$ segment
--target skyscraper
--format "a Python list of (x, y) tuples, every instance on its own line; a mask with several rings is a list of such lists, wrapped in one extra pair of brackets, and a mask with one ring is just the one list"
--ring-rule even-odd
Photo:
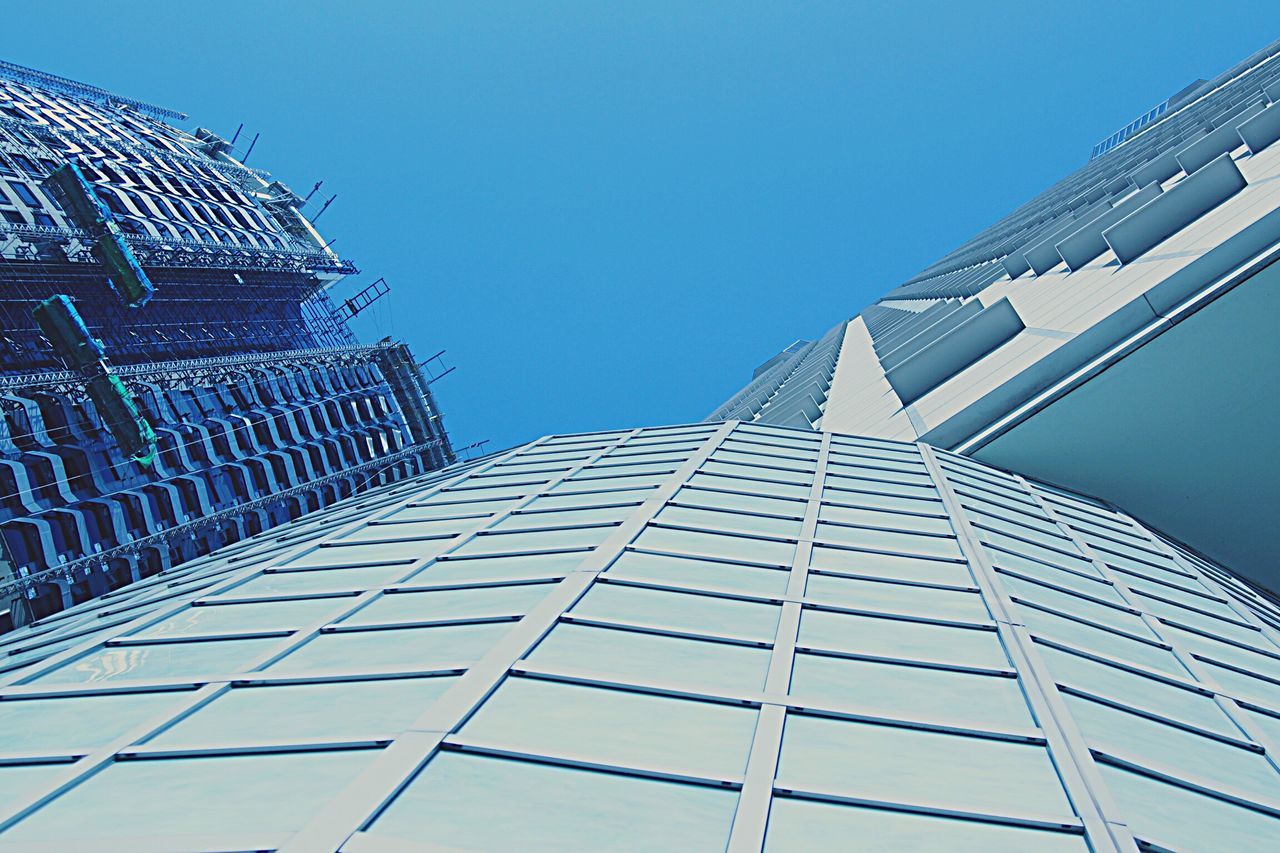
[[(1280, 44), (1211, 81), (1198, 82), (1099, 145), (1085, 167), (852, 319), (772, 357), (704, 423), (555, 436), (361, 494), (36, 622), (0, 642), (0, 850), (85, 848), (104, 836), (129, 850), (396, 851), (422, 849), (816, 850), (1271, 850), (1280, 831), (1280, 615), (1265, 524), (1237, 542), (1199, 515), (1263, 516), (1221, 481), (1261, 481), (1274, 462), (1246, 439), (1274, 421), (1259, 382), (1275, 351), (1250, 331), (1266, 321), (1270, 260), (1280, 240), (1271, 194), (1280, 165)], [(1226, 404), (1244, 395), (1250, 419)]]
[(200, 127), (190, 134), (171, 124), (185, 115), (31, 69), (0, 62), (0, 410), (0, 625), (22, 624), (303, 514), (370, 486), (441, 467), (454, 459), (424, 372), (403, 344), (359, 345), (345, 322), (388, 289), (381, 279), (335, 305), (329, 291), (356, 268), (331, 250), (304, 213), (319, 211), (265, 172), (240, 162), (251, 152)]

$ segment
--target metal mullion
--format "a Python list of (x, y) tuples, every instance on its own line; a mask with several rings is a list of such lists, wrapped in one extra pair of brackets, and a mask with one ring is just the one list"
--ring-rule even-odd
[[(611, 536), (585, 555), (583, 561), (476, 663), (340, 793), (319, 810), (314, 818), (278, 850), (282, 853), (307, 853), (314, 850), (337, 850), (400, 791), (433, 756), (446, 735), (457, 729), (496, 688), (513, 666), (550, 631), (602, 573), (733, 430), (737, 421), (726, 421), (707, 434), (699, 448), (620, 525)], [(640, 433), (641, 429), (620, 436), (618, 445)]]
[(1137, 853), (1137, 844), (1104, 783), (1085, 742), (1043, 662), (1036, 651), (1030, 633), (1012, 611), (1012, 600), (1007, 601), (982, 543), (973, 531), (963, 507), (932, 447), (920, 442), (918, 448), (957, 533), (960, 546), (997, 624), (997, 629), (1018, 672), (1028, 701), (1046, 737), (1048, 751), (1058, 770), (1061, 781), (1084, 824), (1086, 837), (1095, 851), (1122, 851)]
[[(831, 450), (831, 433), (823, 432), (821, 436), (806, 508), (789, 575), (785, 601), (782, 606), (765, 685), (765, 693), (781, 697), (788, 695), (795, 655), (804, 595)], [(763, 847), (784, 731), (787, 705), (775, 701), (762, 704), (751, 745), (741, 793), (734, 817), (727, 849), (733, 853), (754, 853)]]
[[(1194, 677), (1214, 693), (1213, 700), (1232, 722), (1254, 742), (1263, 748), (1265, 758), (1275, 771), (1280, 772), (1280, 746), (1240, 708), (1232, 692), (1225, 691), (1210, 672), (1192, 652), (1182, 647), (1176, 638), (1166, 637), (1161, 630), (1164, 626), (1160, 619), (1142, 610), (1141, 617), (1144, 623), (1170, 650), (1175, 657)], [(1135, 595), (1122, 580), (1117, 578), (1108, 565), (1094, 554), (1090, 546), (1075, 534), (1069, 524), (1062, 522), (1054, 511), (1026, 481), (1019, 478), (1047, 515), (1062, 527), (1086, 556), (1104, 576), (1111, 580), (1122, 597), (1132, 605)], [(1202, 573), (1197, 572), (1192, 576), (1197, 580), (1202, 580)]]
[[(358, 530), (370, 520), (366, 516), (334, 530), (318, 538), (284, 549), (263, 563), (250, 565), (232, 573), (228, 578), (190, 594), (179, 594), (176, 601), (165, 607), (143, 614), (124, 624), (128, 626), (121, 633), (135, 632), (158, 622), (181, 611), (193, 601), (227, 591), (253, 576), (290, 559), (320, 548), (321, 544), (341, 535)], [(90, 640), (71, 647), (0, 679), (0, 688), (7, 685), (26, 682), (49, 672), (65, 663), (91, 651), (100, 644), (100, 640)], [(478, 469), (483, 469), (518, 454), (522, 450), (539, 444), (534, 442), (495, 458), (485, 465), (472, 467), (455, 477), (440, 479), (427, 491), (431, 494), (437, 493), (447, 486), (464, 480)], [(380, 518), (403, 508), (414, 498), (407, 498), (380, 508)]]

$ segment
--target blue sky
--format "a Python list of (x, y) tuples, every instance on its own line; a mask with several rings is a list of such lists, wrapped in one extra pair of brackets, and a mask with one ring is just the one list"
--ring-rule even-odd
[(490, 450), (549, 433), (699, 420), (748, 380), (753, 367), (798, 337), (815, 337), (1084, 162), (1091, 145), (1197, 77), (1211, 77), (1276, 37), (1272, 3), (1237, 3), (1224, 15), (1196, 2), (975, 3), (525, 2), (135, 2), (108, 6), (47, 0), (8, 11), (4, 58), (189, 112), (192, 122), (229, 136), (240, 122), (262, 136), (250, 160), (305, 193), (317, 179), (339, 197), (318, 224), (366, 273), (336, 290), (339, 298), (384, 275), (394, 291), (356, 322), (366, 340), (390, 334), (408, 341), (424, 357), (444, 348), (456, 371), (436, 387), (456, 445), (490, 438)]

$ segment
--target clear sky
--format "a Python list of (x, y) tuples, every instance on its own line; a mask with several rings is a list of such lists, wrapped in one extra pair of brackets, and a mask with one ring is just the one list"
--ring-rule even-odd
[(435, 386), (456, 445), (491, 438), (491, 450), (549, 433), (700, 420), (748, 380), (754, 367), (797, 338), (817, 336), (1084, 162), (1092, 144), (1198, 77), (1211, 77), (1278, 36), (1274, 2), (1213, 7), (1202, 2), (774, 2), (463, 0), (452, 2), (148, 2), (105, 4), (44, 0), (8, 8), (1, 57), (176, 108), (227, 137), (242, 123), (261, 138), (250, 160), (305, 194), (317, 179), (338, 196), (318, 227), (366, 272), (336, 289), (339, 298), (384, 275), (394, 290), (356, 323), (364, 339), (399, 336), (424, 357), (444, 348), (455, 372)]

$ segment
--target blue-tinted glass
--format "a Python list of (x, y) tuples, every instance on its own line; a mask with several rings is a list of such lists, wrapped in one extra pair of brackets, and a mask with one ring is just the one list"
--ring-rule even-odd
[(765, 846), (766, 853), (807, 853), (811, 851), (849, 849), (850, 840), (855, 839), (857, 849), (884, 851), (916, 851), (920, 853), (951, 853), (955, 851), (981, 851), (985, 853), (1084, 853), (1089, 849), (1082, 835), (1039, 830), (939, 816), (816, 802), (787, 797), (775, 797), (771, 806)]
[(444, 849), (555, 851), (607, 849), (613, 851), (721, 850), (726, 844), (737, 799), (737, 792), (552, 766), (443, 752), (435, 757), (372, 824), (368, 831), (375, 837), (429, 844)]
[(525, 614), (554, 588), (555, 584), (521, 584), (501, 586), (417, 592), (399, 592), (385, 594), (340, 622), (343, 626), (392, 624), (454, 619), (473, 619), (486, 617)]
[(663, 591), (615, 584), (597, 583), (572, 610), (573, 616), (667, 628), (686, 632), (718, 634), (745, 639), (770, 642), (774, 639), (779, 613), (778, 606), (698, 594)]
[(789, 574), (785, 571), (723, 562), (626, 551), (609, 567), (608, 576), (655, 583), (685, 585), (709, 590), (765, 596), (784, 595), (788, 584)]
[(405, 581), (404, 586), (425, 586), (429, 585), (535, 579), (560, 576), (572, 571), (583, 561), (584, 552), (573, 552), (519, 555), (462, 559), (448, 559), (436, 561)]
[(740, 560), (773, 565), (787, 566), (791, 564), (795, 549), (795, 543), (671, 528), (648, 526), (635, 541), (636, 546), (655, 550)]
[(810, 562), (812, 568), (829, 570), (866, 577), (895, 579), (914, 582), (966, 587), (973, 587), (974, 581), (966, 564), (962, 563), (827, 547), (816, 545), (813, 549)]
[(337, 741), (399, 734), (412, 723), (427, 707), (456, 681), (452, 677), (409, 678), (240, 687), (223, 694), (147, 742), (152, 745), (170, 747), (201, 747), (321, 739)]
[(962, 727), (990, 730), (1017, 731), (1034, 727), (1034, 723), (1016, 678), (966, 673), (914, 666), (845, 659), (801, 653), (796, 656), (790, 692), (800, 704), (823, 704), (889, 719), (924, 720)]
[(886, 658), (915, 660), (990, 668), (1007, 668), (1008, 661), (996, 632), (897, 619), (853, 615), (806, 609), (803, 614), (797, 642), (799, 646), (855, 653)]
[(684, 775), (735, 778), (745, 770), (757, 714), (754, 709), (524, 678), (507, 679), (460, 731), (461, 737), (522, 752), (578, 756), (592, 762), (660, 770)]
[(530, 664), (593, 672), (628, 683), (649, 684), (679, 684), (694, 689), (724, 690), (733, 693), (751, 693), (762, 689), (770, 658), (769, 650), (743, 646), (568, 624), (560, 624), (529, 655)]
[(355, 631), (323, 634), (316, 637), (268, 668), (273, 673), (353, 672), (372, 671), (416, 671), (460, 665), (477, 660), (511, 629), (511, 621), (484, 624)]
[(69, 662), (35, 680), (41, 684), (93, 683), (118, 680), (150, 680), (176, 677), (207, 676), (240, 672), (255, 658), (280, 641), (273, 638), (266, 638), (105, 647)]
[(1047, 751), (1042, 746), (792, 714), (787, 719), (776, 784), (790, 789), (838, 793), (889, 802), (922, 804), (994, 814), (1046, 817), (1073, 814)]
[(175, 708), (191, 696), (186, 690), (157, 692), (74, 696), (60, 698), (7, 700), (0, 702), (0, 751), (66, 753), (94, 748), (108, 743), (144, 722)]
[(128, 636), (135, 638), (206, 635), (274, 630), (294, 630), (335, 615), (349, 608), (353, 604), (350, 598), (318, 598), (236, 604), (190, 606), (159, 622), (150, 625)]
[(114, 763), (49, 803), (5, 833), (5, 841), (67, 845), (63, 849), (85, 849), (102, 843), (106, 832), (116, 846), (129, 847), (121, 841), (132, 836), (166, 836), (177, 849), (249, 849), (278, 846), (283, 834), (297, 831), (377, 756), (377, 750), (345, 751), (124, 761)]
[(978, 593), (866, 580), (852, 579), (830, 575), (811, 573), (807, 582), (806, 597), (817, 602), (868, 611), (920, 616), (939, 619), (974, 622), (987, 622), (991, 617), (981, 597)]

